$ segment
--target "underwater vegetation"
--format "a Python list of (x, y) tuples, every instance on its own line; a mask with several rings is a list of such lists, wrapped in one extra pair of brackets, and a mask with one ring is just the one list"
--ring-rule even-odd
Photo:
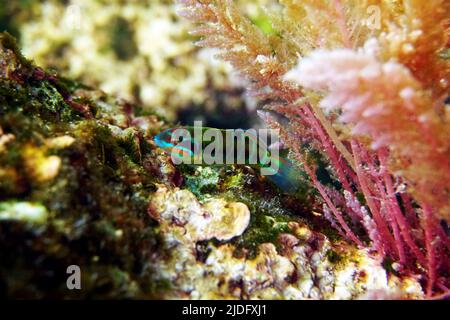
[[(13, 38), (8, 34), (0, 33), (0, 297), (30, 298), (143, 298), (156, 297), (168, 284), (152, 281), (154, 272), (149, 263), (158, 246), (158, 237), (155, 231), (155, 224), (147, 214), (148, 197), (154, 190), (155, 177), (144, 166), (153, 149), (140, 136), (145, 131), (136, 129), (142, 125), (158, 130), (162, 123), (154, 116), (130, 116), (131, 105), (107, 96), (102, 92), (46, 72), (25, 59), (20, 53)], [(66, 289), (66, 268), (71, 265), (81, 265), (83, 290), (76, 292)]]
[[(272, 154), (267, 143), (258, 136), (256, 131), (246, 130), (222, 130), (214, 128), (198, 128), (198, 134), (204, 135), (206, 132), (210, 137), (214, 137), (212, 144), (210, 145), (200, 137), (196, 137), (195, 127), (182, 127), (178, 128), (170, 128), (155, 136), (154, 140), (157, 146), (161, 148), (169, 155), (176, 156), (181, 163), (208, 165), (218, 165), (222, 166), (227, 161), (233, 164), (246, 165), (261, 171), (265, 170), (264, 175), (279, 187), (282, 191), (295, 194), (298, 191), (303, 180), (300, 172), (291, 161), (284, 156)], [(211, 149), (213, 155), (206, 163), (203, 150), (207, 151)], [(175, 133), (180, 133), (185, 136), (181, 137), (180, 141), (176, 141)]]
[[(22, 56), (12, 35), (0, 33), (0, 297), (77, 299), (90, 298), (247, 299), (448, 299), (450, 283), (449, 267), (450, 179), (449, 51), (450, 3), (444, 0), (360, 0), (132, 0), (90, 1), (86, 0), (6, 1), (0, 5), (0, 31), (9, 30), (23, 48)], [(226, 128), (259, 128), (262, 123), (281, 132), (280, 172), (272, 177), (259, 174), (265, 163), (177, 165), (169, 156), (175, 148), (170, 139), (174, 129), (194, 130), (193, 120), (201, 120), (221, 136)], [(78, 264), (82, 273), (82, 291), (68, 291), (66, 268)]]
[[(207, 167), (175, 169), (167, 157), (153, 142), (155, 136), (168, 128), (158, 117), (144, 113), (141, 108), (108, 96), (102, 92), (60, 77), (35, 66), (21, 55), (13, 38), (7, 34), (0, 34), (0, 291), (1, 297), (70, 299), (93, 298), (256, 298), (279, 299), (328, 298), (349, 299), (381, 290), (383, 296), (414, 298), (422, 297), (420, 286), (415, 279), (388, 278), (384, 269), (368, 253), (343, 244), (334, 244), (295, 215), (310, 208), (288, 209), (283, 198), (259, 180), (256, 174), (243, 167), (213, 168)], [(82, 272), (81, 292), (66, 289), (66, 270), (69, 265), (79, 265)]]
[[(13, 298), (87, 299), (91, 298), (246, 299), (331, 299), (392, 298), (421, 299), (425, 295), (416, 276), (403, 276), (383, 266), (370, 251), (345, 242), (314, 212), (315, 202), (312, 190), (303, 182), (295, 195), (283, 193), (248, 166), (175, 166), (154, 139), (170, 127), (159, 118), (136, 106), (37, 67), (21, 55), (13, 38), (4, 32), (0, 37), (0, 297)], [(67, 290), (67, 267), (76, 265), (81, 269), (81, 290)]]
[[(198, 24), (190, 33), (199, 38), (198, 46), (220, 49), (218, 57), (231, 63), (250, 83), (249, 92), (266, 101), (266, 110), (259, 114), (270, 127), (280, 129), (284, 142), (291, 149), (291, 158), (301, 169), (306, 171), (323, 205), (322, 213), (342, 236), (360, 247), (368, 247), (377, 252), (381, 260), (393, 260), (392, 267), (401, 274), (420, 273), (428, 296), (449, 294), (450, 241), (440, 222), (450, 220), (450, 111), (447, 103), (449, 88), (449, 22), (450, 2), (443, 0), (365, 1), (343, 0), (296, 1), (282, 0), (267, 6), (267, 18), (273, 27), (264, 29), (247, 18), (231, 0), (179, 0), (179, 14)], [(324, 183), (318, 179), (315, 152), (327, 159), (327, 170), (338, 184)], [(275, 114), (289, 119), (288, 125), (281, 124)]]

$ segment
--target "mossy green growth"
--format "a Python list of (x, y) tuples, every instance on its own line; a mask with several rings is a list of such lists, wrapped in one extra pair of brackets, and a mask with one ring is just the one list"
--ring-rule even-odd
[[(149, 265), (153, 254), (159, 250), (156, 223), (146, 214), (150, 196), (155, 189), (156, 177), (144, 168), (142, 159), (154, 155), (147, 131), (130, 125), (126, 119), (135, 115), (113, 98), (66, 79), (62, 79), (34, 66), (21, 55), (13, 38), (7, 34), (0, 34), (0, 134), (10, 137), (0, 152), (0, 296), (27, 298), (155, 298), (167, 285), (153, 280), (153, 270)], [(83, 290), (75, 294), (66, 289), (66, 268), (73, 264), (79, 265), (83, 275)], [(41, 172), (39, 166), (49, 157), (52, 165)], [(67, 143), (55, 143), (55, 138)]]
[(63, 121), (68, 121), (79, 120), (79, 114), (67, 104), (61, 94), (54, 85), (50, 84), (48, 80), (43, 80), (32, 86), (27, 94), (33, 98), (31, 106), (32, 108), (26, 110), (32, 114), (39, 113), (43, 119), (44, 118), (57, 117)]
[(0, 33), (0, 40), (1, 60), (4, 69), (0, 75), (1, 86), (0, 87), (0, 115), (6, 114), (7, 112), (14, 111), (23, 113), (29, 116), (39, 115), (41, 119), (49, 122), (56, 121), (63, 121), (65, 122), (81, 120), (81, 112), (69, 105), (72, 101), (69, 97), (72, 92), (81, 86), (67, 79), (60, 79), (37, 68), (20, 53), (15, 39), (7, 33)]
[(204, 167), (200, 166), (188, 168), (185, 165), (184, 170), (184, 177), (186, 186), (199, 200), (203, 200), (209, 196), (213, 193), (217, 193), (219, 189), (220, 172), (224, 169), (217, 167)]
[(287, 223), (294, 221), (305, 222), (294, 214), (296, 213), (282, 204), (282, 197), (274, 194), (261, 194), (257, 192), (233, 192), (226, 197), (235, 201), (242, 202), (248, 206), (251, 213), (251, 218), (249, 226), (242, 236), (237, 238), (232, 241), (238, 249), (247, 251), (248, 258), (255, 257), (258, 252), (258, 248), (260, 244), (268, 242), (277, 245), (278, 236), (282, 233), (291, 233)]
[(261, 14), (251, 20), (260, 30), (266, 34), (276, 34), (276, 30), (273, 28), (271, 20), (268, 16)]
[(277, 188), (268, 181), (258, 176), (256, 172), (249, 168), (241, 166), (203, 167), (181, 166), (182, 173), (185, 179), (185, 186), (201, 200), (203, 200), (208, 197), (221, 197), (230, 202), (241, 202), (247, 205), (251, 213), (251, 218), (249, 226), (242, 236), (236, 238), (231, 241), (237, 248), (236, 255), (245, 251), (247, 256), (250, 258), (257, 256), (259, 245), (268, 242), (277, 244), (278, 236), (282, 233), (289, 233), (288, 222), (295, 221), (303, 221), (299, 216), (301, 208), (290, 207), (285, 204), (286, 197), (290, 197), (293, 203), (302, 203), (295, 198), (295, 195), (289, 196), (280, 194)]
[(282, 233), (289, 233), (288, 222), (294, 220), (285, 216), (272, 216), (259, 213), (259, 214), (252, 216), (250, 224), (246, 232), (240, 237), (232, 242), (237, 246), (237, 255), (245, 249), (246, 254), (249, 259), (255, 258), (259, 251), (258, 250), (259, 245), (265, 243), (274, 243), (277, 247), (278, 241), (278, 236)]
[(345, 259), (339, 253), (333, 250), (328, 250), (326, 254), (327, 258), (329, 261), (331, 263), (335, 265), (343, 261)]

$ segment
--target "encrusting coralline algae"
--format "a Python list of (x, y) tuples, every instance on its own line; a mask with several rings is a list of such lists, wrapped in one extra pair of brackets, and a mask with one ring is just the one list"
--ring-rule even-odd
[[(149, 213), (153, 218), (158, 219), (164, 248), (167, 254), (154, 260), (155, 269), (160, 270), (159, 276), (173, 284), (172, 290), (166, 294), (165, 298), (213, 299), (347, 299), (382, 298), (421, 298), (423, 294), (419, 283), (413, 278), (399, 278), (388, 274), (374, 255), (365, 250), (359, 250), (345, 243), (333, 244), (322, 234), (312, 231), (308, 226), (292, 221), (288, 223), (290, 233), (281, 233), (275, 243), (263, 243), (259, 245), (259, 252), (255, 258), (249, 259), (235, 256), (236, 247), (224, 241), (220, 245), (208, 244), (206, 258), (198, 259), (197, 242), (214, 238), (224, 240), (234, 236), (239, 237), (248, 226), (250, 212), (243, 203), (229, 203), (219, 198), (211, 198), (201, 204), (190, 191), (170, 188), (161, 185), (153, 196)], [(235, 211), (235, 219), (233, 224), (226, 222), (231, 210)], [(340, 258), (335, 261), (329, 257), (332, 251), (339, 252)]]

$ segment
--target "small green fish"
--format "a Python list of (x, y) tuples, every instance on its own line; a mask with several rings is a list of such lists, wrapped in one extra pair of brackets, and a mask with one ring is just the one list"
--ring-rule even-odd
[[(215, 151), (226, 153), (224, 150), (233, 150), (233, 163), (247, 165), (257, 169), (265, 169), (271, 174), (265, 174), (265, 176), (279, 187), (283, 191), (289, 193), (294, 193), (299, 189), (301, 181), (300, 176), (300, 171), (290, 160), (285, 157), (272, 155), (268, 147), (253, 132), (241, 130), (244, 140), (243, 148), (237, 148), (237, 144), (233, 142), (233, 146), (226, 146), (223, 150)], [(225, 130), (210, 128), (180, 127), (168, 129), (157, 135), (154, 139), (157, 146), (164, 150), (165, 153), (180, 159), (185, 159), (189, 160), (189, 164), (200, 165), (218, 165), (216, 164), (206, 163), (203, 158), (203, 154), (201, 150), (205, 150), (211, 142), (203, 140), (203, 136), (207, 131), (211, 137), (220, 137), (224, 144), (227, 144), (227, 134), (233, 134), (234, 130)], [(184, 132), (186, 133), (185, 137), (179, 137), (178, 134)], [(229, 155), (223, 154), (219, 158), (225, 158)], [(227, 158), (227, 163), (230, 163), (229, 158)], [(197, 138), (199, 135), (201, 140)]]

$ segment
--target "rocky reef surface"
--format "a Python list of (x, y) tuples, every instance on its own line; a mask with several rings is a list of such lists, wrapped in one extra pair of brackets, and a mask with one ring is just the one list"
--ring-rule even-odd
[[(170, 126), (156, 114), (35, 66), (21, 55), (13, 38), (7, 34), (0, 34), (0, 296), (19, 298), (84, 298), (295, 299), (421, 298), (423, 294), (419, 282), (414, 277), (400, 278), (371, 252), (351, 246), (341, 239), (315, 210), (312, 191), (306, 186), (295, 195), (285, 195), (250, 168), (243, 166), (211, 167), (174, 166), (166, 155), (153, 142), (154, 135)], [(67, 290), (67, 268), (71, 265), (79, 265), (82, 273), (82, 290)]]
[[(119, 0), (97, 1), (75, 0), (68, 1), (54, 0), (44, 1), (10, 1), (0, 8), (0, 30), (9, 30), (17, 36), (26, 56), (35, 60), (40, 66), (61, 71), (67, 76), (133, 102), (158, 111), (164, 117), (173, 121), (181, 119), (187, 122), (192, 120), (193, 116), (200, 118), (214, 126), (227, 115), (227, 125), (231, 127), (247, 126), (246, 119), (255, 120), (256, 118), (238, 116), (254, 112), (255, 101), (244, 96), (245, 82), (234, 74), (230, 66), (212, 57), (218, 53), (214, 50), (197, 48), (194, 44), (197, 38), (188, 34), (193, 26), (185, 19), (178, 17), (176, 4), (171, 0)], [(257, 23), (263, 26), (268, 23), (262, 18), (262, 6), (269, 0), (238, 0), (240, 7)]]

